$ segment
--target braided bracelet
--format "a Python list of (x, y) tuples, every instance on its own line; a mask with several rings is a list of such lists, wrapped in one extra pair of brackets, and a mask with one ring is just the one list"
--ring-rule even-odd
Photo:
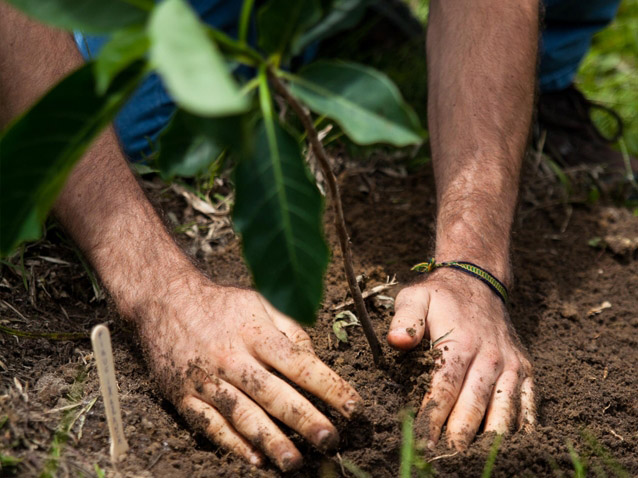
[(419, 263), (412, 267), (411, 270), (421, 273), (428, 273), (438, 268), (447, 267), (459, 270), (468, 274), (482, 281), (502, 300), (504, 304), (508, 304), (508, 291), (505, 285), (493, 275), (489, 272), (473, 263), (460, 261), (452, 261), (437, 263), (434, 257), (427, 262)]

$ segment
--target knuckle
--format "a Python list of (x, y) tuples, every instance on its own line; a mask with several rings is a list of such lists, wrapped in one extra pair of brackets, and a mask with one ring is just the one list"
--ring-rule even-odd
[(466, 414), (472, 419), (477, 420), (481, 420), (483, 416), (485, 408), (476, 399), (467, 406), (466, 410)]
[(292, 372), (292, 380), (297, 383), (301, 382), (305, 382), (312, 376), (316, 363), (316, 358), (311, 354), (305, 351), (297, 357), (297, 365)]
[(296, 328), (290, 333), (289, 337), (292, 342), (298, 345), (306, 346), (307, 347), (313, 345), (309, 336), (302, 328)]
[(491, 349), (485, 353), (485, 361), (487, 365), (491, 370), (498, 371), (502, 371), (505, 362), (504, 358), (500, 351), (495, 349)]
[(260, 403), (264, 408), (271, 410), (275, 404), (282, 403), (286, 403), (285, 392), (273, 381), (268, 381), (270, 382), (264, 385), (264, 391)]
[(452, 404), (456, 401), (457, 397), (456, 391), (453, 387), (446, 383), (441, 383), (438, 387), (433, 393), (432, 399), (440, 406), (444, 404)]
[(295, 428), (301, 432), (302, 434), (309, 429), (311, 429), (317, 420), (314, 413), (306, 407), (301, 406), (298, 404), (291, 404), (288, 408), (288, 414), (290, 418), (290, 423), (295, 424)]
[(234, 411), (232, 415), (233, 424), (234, 423), (238, 429), (245, 429), (249, 426), (259, 421), (259, 418), (255, 412), (255, 411), (247, 407), (237, 407)]
[(511, 375), (519, 384), (524, 378), (525, 373), (524, 370), (524, 366), (518, 361), (514, 361), (507, 365), (507, 366), (503, 372), (504, 374)]
[(395, 309), (396, 309), (413, 305), (417, 301), (422, 298), (423, 292), (423, 288), (415, 286), (409, 286), (411, 287), (406, 287), (399, 291), (395, 299)]
[(220, 439), (225, 433), (226, 424), (220, 420), (209, 420), (205, 430), (207, 435), (214, 441), (218, 443)]

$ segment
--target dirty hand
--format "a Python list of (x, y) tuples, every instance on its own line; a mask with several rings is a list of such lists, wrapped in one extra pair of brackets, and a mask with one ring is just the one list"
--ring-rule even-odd
[(531, 365), (514, 331), (505, 307), (498, 297), (484, 284), (478, 280), (459, 271), (440, 269), (431, 274), (426, 281), (404, 288), (396, 297), (395, 314), (388, 335), (388, 343), (396, 348), (406, 350), (413, 348), (426, 336), (432, 341), (449, 334), (435, 346), (441, 351), (440, 367), (435, 371), (430, 389), (422, 403), (417, 420), (417, 433), (427, 439), (427, 447), (432, 449), (439, 439), (443, 425), (447, 421), (446, 434), (449, 446), (461, 451), (467, 448), (485, 417), (485, 430), (506, 434), (515, 424), (519, 429), (531, 427), (535, 422), (535, 408)]
[(275, 370), (335, 408), (348, 418), (359, 405), (361, 399), (355, 390), (316, 357), (309, 338), (299, 325), (277, 311), (259, 295), (251, 290), (215, 285), (203, 277), (189, 275), (170, 285), (163, 297), (145, 312), (145, 320), (139, 321), (140, 333), (149, 355), (151, 367), (165, 393), (191, 425), (217, 444), (242, 456), (255, 465), (263, 464), (262, 451), (284, 471), (299, 467), (302, 463), (302, 455), (273, 421), (270, 415), (293, 429), (322, 451), (338, 444), (338, 431), (311, 403), (270, 370)]

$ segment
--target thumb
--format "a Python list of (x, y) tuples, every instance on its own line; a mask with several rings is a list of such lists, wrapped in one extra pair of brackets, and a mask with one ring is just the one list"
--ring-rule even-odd
[(426, 325), (426, 319), (429, 306), (430, 297), (428, 291), (425, 287), (409, 287), (400, 291), (395, 300), (395, 314), (390, 326), (387, 339), (389, 343), (392, 347), (403, 350), (408, 350), (413, 348), (420, 343), (424, 336)]

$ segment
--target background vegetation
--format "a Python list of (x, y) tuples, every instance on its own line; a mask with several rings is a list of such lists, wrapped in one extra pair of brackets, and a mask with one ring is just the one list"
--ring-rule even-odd
[[(638, 0), (624, 0), (621, 4), (617, 17), (611, 25), (594, 36), (592, 48), (582, 63), (575, 82), (588, 98), (606, 105), (617, 111), (623, 119), (625, 124), (623, 139), (630, 154), (638, 155)], [(594, 120), (601, 130), (610, 135), (614, 126), (608, 116), (602, 114), (594, 116)]]

